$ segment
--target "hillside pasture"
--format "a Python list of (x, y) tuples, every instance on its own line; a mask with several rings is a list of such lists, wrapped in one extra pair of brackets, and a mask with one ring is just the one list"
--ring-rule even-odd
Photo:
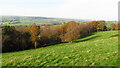
[(110, 37), (110, 36), (118, 34), (118, 31), (100, 31), (102, 32), (97, 32), (90, 36), (80, 39), (74, 41), (69, 43), (65, 43), (57, 44), (51, 46), (45, 47), (34, 49), (22, 51), (14, 52), (3, 53), (2, 56), (2, 66), (115, 66), (117, 65), (118, 53), (118, 37)]

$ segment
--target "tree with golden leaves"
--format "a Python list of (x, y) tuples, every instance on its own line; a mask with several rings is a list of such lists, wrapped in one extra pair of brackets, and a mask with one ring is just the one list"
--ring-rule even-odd
[(111, 24), (112, 29), (115, 30), (120, 30), (120, 25), (118, 24)]
[(38, 38), (40, 31), (40, 26), (34, 25), (31, 26), (27, 28), (29, 29), (27, 29), (28, 31), (31, 35), (30, 39), (32, 39), (30, 40), (34, 43), (35, 49), (38, 45), (38, 41), (39, 37)]
[(40, 38), (40, 40), (44, 47), (45, 46), (48, 44), (51, 44), (52, 42), (52, 44), (60, 42), (59, 35), (60, 34), (59, 27), (45, 26), (41, 29)]
[(106, 28), (106, 24), (105, 21), (92, 21), (88, 22), (88, 23), (93, 25), (94, 29), (94, 31), (101, 31), (106, 30), (107, 26)]
[(80, 37), (80, 33), (79, 28), (80, 30), (79, 23), (77, 23), (74, 21), (69, 21), (68, 23), (64, 24), (61, 25), (61, 28), (62, 32), (60, 36), (62, 42), (68, 42), (78, 39)]

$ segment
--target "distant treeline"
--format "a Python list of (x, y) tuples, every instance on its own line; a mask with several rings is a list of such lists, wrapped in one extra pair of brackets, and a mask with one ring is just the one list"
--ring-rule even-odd
[(55, 27), (48, 25), (44, 25), (40, 26), (36, 25), (24, 26), (3, 26), (2, 29), (2, 52), (10, 52), (24, 50), (28, 49), (32, 49), (41, 47), (48, 46), (52, 44), (55, 44), (65, 42), (71, 42), (71, 41), (79, 39), (87, 36), (94, 32), (100, 31), (113, 30), (117, 30), (119, 29), (119, 25), (117, 24), (112, 24), (111, 27), (106, 27), (106, 25), (105, 21), (93, 21), (83, 24), (78, 23), (74, 21), (70, 21), (67, 23), (65, 23)]

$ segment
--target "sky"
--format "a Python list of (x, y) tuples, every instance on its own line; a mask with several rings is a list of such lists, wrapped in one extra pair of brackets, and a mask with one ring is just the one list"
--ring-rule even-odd
[(111, 21), (118, 20), (118, 4), (119, 0), (0, 0), (0, 15), (7, 15), (24, 16), (36, 16), (49, 17), (66, 18), (85, 19), (98, 20), (107, 20)]

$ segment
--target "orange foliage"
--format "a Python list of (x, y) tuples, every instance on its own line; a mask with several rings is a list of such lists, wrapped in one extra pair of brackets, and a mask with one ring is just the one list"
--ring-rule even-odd
[(107, 27), (106, 26), (105, 21), (90, 21), (92, 22), (87, 22), (93, 25), (94, 29), (94, 31), (101, 31), (106, 30)]
[(41, 31), (40, 36), (40, 41), (43, 45), (44, 46), (48, 45), (47, 44), (60, 42), (59, 35), (60, 32), (59, 29), (60, 28), (48, 26), (44, 26)]
[(118, 24), (111, 24), (112, 29), (115, 30), (120, 30), (120, 25)]
[(62, 42), (68, 42), (78, 39), (80, 37), (80, 33), (79, 28), (80, 30), (79, 23), (74, 22), (76, 21), (71, 21), (65, 24), (63, 24), (59, 27), (61, 27), (61, 33), (60, 37)]
[(27, 30), (31, 35), (30, 39), (32, 39), (30, 40), (34, 43), (35, 49), (38, 45), (38, 42), (37, 42), (39, 38), (38, 36), (40, 32), (40, 26), (34, 25), (33, 25), (29, 27), (28, 26)]

